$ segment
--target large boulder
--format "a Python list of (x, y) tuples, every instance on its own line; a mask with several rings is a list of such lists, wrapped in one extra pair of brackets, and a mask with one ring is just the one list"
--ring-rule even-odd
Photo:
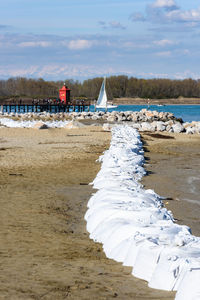
[(110, 122), (115, 122), (116, 120), (116, 116), (114, 115), (110, 115), (109, 117), (108, 115), (107, 121)]
[(142, 122), (141, 125), (141, 130), (144, 131), (155, 131), (155, 127), (152, 123), (146, 122)]
[(48, 129), (49, 128), (48, 125), (42, 122), (39, 122), (35, 123), (36, 124), (32, 127), (35, 129)]
[(172, 125), (173, 132), (176, 133), (180, 133), (185, 131), (185, 130), (184, 126), (180, 123), (176, 123)]
[(131, 115), (131, 118), (133, 122), (137, 122), (138, 120), (138, 113), (137, 112), (133, 112)]
[(135, 129), (139, 130), (140, 132), (141, 128), (141, 124), (139, 123), (131, 123), (131, 125), (129, 125)]
[(165, 123), (161, 121), (157, 121), (156, 124), (157, 131), (162, 131), (160, 132), (165, 131), (166, 127)]
[(148, 111), (147, 110), (146, 115), (148, 121), (153, 121), (155, 117), (154, 112), (150, 111)]
[(186, 130), (186, 134), (194, 134), (195, 132), (195, 128), (193, 127), (187, 127)]

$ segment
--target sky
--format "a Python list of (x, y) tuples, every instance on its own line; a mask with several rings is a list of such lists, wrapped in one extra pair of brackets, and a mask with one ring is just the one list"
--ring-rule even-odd
[(182, 79), (187, 78), (200, 79), (200, 1), (196, 0), (70, 0), (0, 0), (0, 79), (5, 79), (13, 77), (42, 78), (46, 80), (61, 80), (68, 79), (83, 80), (101, 76), (124, 75), (140, 78), (161, 78)]

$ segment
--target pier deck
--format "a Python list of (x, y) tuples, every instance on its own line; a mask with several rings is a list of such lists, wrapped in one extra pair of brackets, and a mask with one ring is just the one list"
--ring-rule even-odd
[(90, 109), (90, 102), (88, 101), (79, 101), (75, 100), (77, 101), (73, 101), (66, 104), (62, 103), (58, 103), (41, 101), (32, 101), (32, 103), (28, 102), (20, 102), (22, 101), (14, 102), (0, 102), (0, 104), (1, 112), (5, 112), (9, 113), (13, 112), (14, 113), (23, 113), (32, 112), (34, 113), (47, 111), (46, 112), (54, 113), (65, 112), (76, 111), (80, 112), (85, 111), (89, 111)]

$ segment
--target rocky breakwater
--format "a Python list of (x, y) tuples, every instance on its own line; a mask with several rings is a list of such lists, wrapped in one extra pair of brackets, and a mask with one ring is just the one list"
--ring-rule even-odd
[(91, 112), (80, 112), (58, 113), (40, 112), (42, 113), (27, 113), (23, 114), (13, 113), (4, 113), (1, 117), (8, 117), (20, 122), (23, 121), (41, 120), (43, 122), (51, 122), (73, 120), (81, 120), (79, 121), (90, 120), (97, 124), (101, 123), (100, 124), (104, 123), (104, 128), (109, 131), (111, 127), (117, 123), (127, 123), (140, 131), (147, 131), (156, 132), (154, 131), (165, 132), (163, 131), (170, 132), (179, 133), (183, 132), (187, 134), (200, 134), (200, 122), (196, 122), (186, 123), (180, 118), (176, 118), (172, 113), (166, 112), (150, 111), (146, 109), (142, 109), (141, 111), (130, 111), (120, 112), (116, 111), (108, 112), (103, 111)]
[(81, 120), (85, 119), (100, 120), (104, 120), (109, 123), (104, 125), (104, 129), (108, 130), (116, 123), (120, 123), (129, 122), (131, 126), (141, 131), (150, 131), (154, 132), (157, 131), (162, 132), (162, 131), (178, 133), (184, 132), (188, 134), (200, 134), (200, 122), (185, 123), (181, 118), (176, 118), (172, 113), (168, 112), (148, 111), (147, 109), (143, 109), (140, 111), (134, 111), (119, 112), (115, 111), (109, 112), (95, 112), (73, 113), (71, 114), (73, 118)]

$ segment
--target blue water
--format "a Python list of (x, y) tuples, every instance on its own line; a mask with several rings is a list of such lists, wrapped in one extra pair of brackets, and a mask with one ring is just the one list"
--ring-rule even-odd
[[(182, 118), (184, 122), (200, 121), (200, 105), (167, 105), (163, 106), (151, 105), (148, 109), (148, 110), (153, 111), (155, 110), (161, 112), (170, 112), (174, 114), (176, 118)], [(120, 105), (116, 108), (112, 109), (108, 109), (108, 111), (139, 111), (144, 108), (146, 108), (147, 110), (147, 105)], [(94, 111), (94, 106), (91, 106), (91, 107), (90, 111)]]
[[(170, 112), (174, 114), (176, 118), (182, 118), (184, 122), (200, 121), (200, 105), (167, 105), (163, 106), (151, 105), (148, 109), (147, 105), (120, 105), (116, 108), (110, 109), (107, 110), (110, 111), (140, 111), (140, 110), (145, 108), (151, 111), (155, 110), (161, 112), (161, 111), (166, 112)], [(26, 112), (30, 112), (32, 111), (31, 106), (29, 108), (28, 106)], [(90, 107), (90, 111), (94, 111), (94, 107), (92, 104)], [(12, 106), (10, 111), (14, 112), (15, 111), (14, 106)], [(56, 112), (56, 108), (52, 106), (52, 112)], [(88, 107), (86, 107), (86, 112), (88, 109)], [(4, 110), (5, 112), (5, 108), (4, 106)], [(23, 113), (23, 111), (20, 112)], [(8, 109), (9, 111), (9, 106)]]

